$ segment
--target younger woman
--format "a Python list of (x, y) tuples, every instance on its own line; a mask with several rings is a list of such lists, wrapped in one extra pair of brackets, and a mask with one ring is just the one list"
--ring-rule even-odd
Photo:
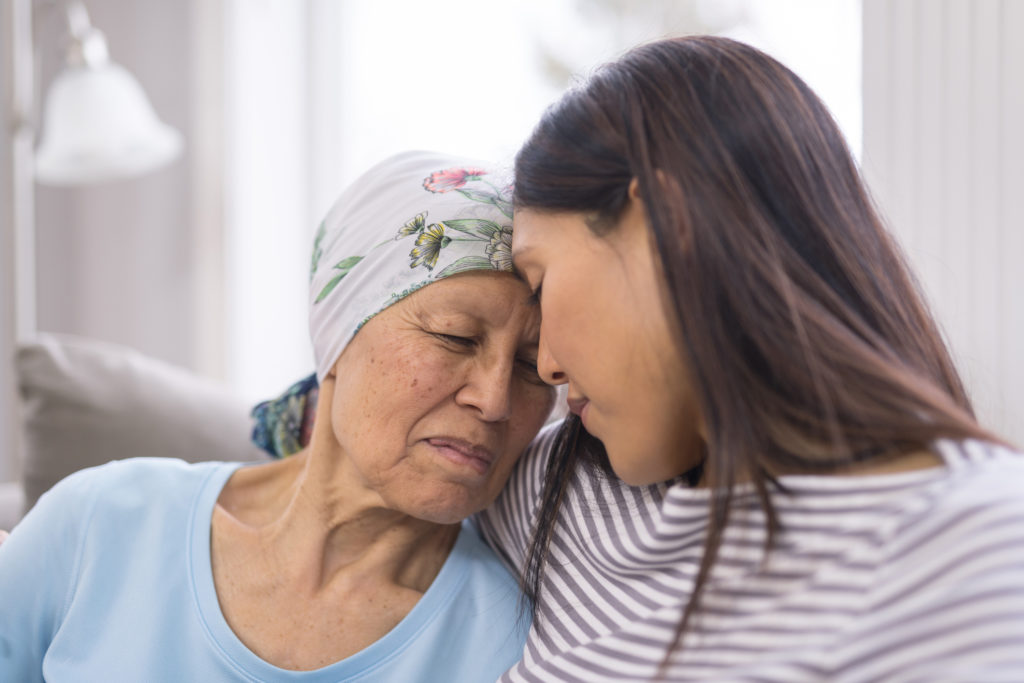
[(978, 424), (942, 338), (874, 207), (835, 123), (819, 99), (788, 69), (754, 48), (722, 38), (695, 37), (645, 44), (604, 68), (548, 111), (516, 158), (514, 260), (541, 305), (542, 321), (538, 366), (545, 381), (566, 385), (574, 417), (536, 442), (481, 526), (514, 565), (525, 566), (525, 587), (538, 602), (524, 657), (506, 680), (560, 680), (965, 681), (1024, 680), (1024, 461)]

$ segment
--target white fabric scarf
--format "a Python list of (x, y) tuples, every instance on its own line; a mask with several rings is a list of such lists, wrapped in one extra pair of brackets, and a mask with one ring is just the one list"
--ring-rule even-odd
[(512, 217), (510, 175), (475, 161), (429, 152), (407, 152), (387, 159), (367, 171), (341, 194), (319, 227), (314, 243), (311, 269), (309, 326), (319, 381), (323, 380), (359, 328), (376, 314), (420, 288), (454, 274), (474, 270), (512, 271), (511, 254)]

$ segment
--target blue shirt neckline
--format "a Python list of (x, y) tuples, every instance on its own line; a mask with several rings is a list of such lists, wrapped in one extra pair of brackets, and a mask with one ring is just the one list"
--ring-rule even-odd
[(467, 529), (464, 521), (452, 550), (432, 584), (404, 619), (382, 638), (358, 653), (320, 669), (305, 671), (283, 669), (265, 661), (249, 649), (230, 628), (220, 608), (213, 579), (210, 549), (212, 516), (217, 499), (230, 476), (240, 467), (241, 463), (225, 463), (212, 470), (200, 488), (193, 503), (189, 522), (188, 565), (194, 603), (202, 627), (211, 644), (233, 668), (243, 675), (261, 680), (316, 682), (332, 682), (369, 673), (401, 654), (442, 610), (465, 580), (468, 572), (472, 531)]

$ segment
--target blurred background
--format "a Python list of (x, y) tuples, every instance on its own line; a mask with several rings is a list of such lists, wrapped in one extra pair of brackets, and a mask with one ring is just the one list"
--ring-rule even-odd
[[(90, 24), (104, 33), (110, 57), (136, 77), (158, 118), (180, 134), (180, 154), (154, 171), (124, 179), (59, 186), (24, 178), (25, 160), (40, 143), (46, 94), (67, 60), (69, 23), (66, 3), (52, 0), (3, 0), (0, 53), (4, 101), (0, 150), (1, 306), (0, 482), (16, 477), (15, 394), (9, 356), (26, 328), (116, 342), (221, 381), (251, 401), (270, 397), (313, 369), (306, 327), (306, 279), (313, 230), (342, 187), (371, 164), (404, 148), (434, 149), (508, 162), (547, 104), (582, 74), (639, 42), (667, 35), (713, 32), (745, 40), (773, 54), (807, 80), (832, 109), (943, 325), (986, 424), (1019, 443), (1024, 442), (1024, 132), (1024, 2), (1011, 0), (452, 0), (442, 3), (387, 0), (88, 0)], [(19, 279), (34, 286), (34, 301), (20, 305)]]

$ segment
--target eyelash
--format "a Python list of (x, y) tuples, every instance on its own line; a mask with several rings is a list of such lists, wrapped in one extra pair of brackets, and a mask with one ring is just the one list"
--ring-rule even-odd
[(467, 348), (472, 346), (476, 343), (475, 339), (440, 333), (434, 335), (444, 341)]
[(517, 361), (533, 373), (539, 373), (536, 362), (526, 358), (522, 358)]
[[(468, 348), (476, 344), (476, 340), (470, 338), (440, 333), (434, 333), (436, 337), (446, 342), (463, 347)], [(530, 376), (531, 382), (534, 378), (541, 383), (544, 381), (539, 377), (539, 369), (535, 361), (523, 358), (521, 358), (516, 361), (527, 370)]]
[(520, 359), (519, 361), (528, 375), (527, 379), (530, 383), (547, 386), (540, 374), (537, 364), (533, 361), (525, 359)]

